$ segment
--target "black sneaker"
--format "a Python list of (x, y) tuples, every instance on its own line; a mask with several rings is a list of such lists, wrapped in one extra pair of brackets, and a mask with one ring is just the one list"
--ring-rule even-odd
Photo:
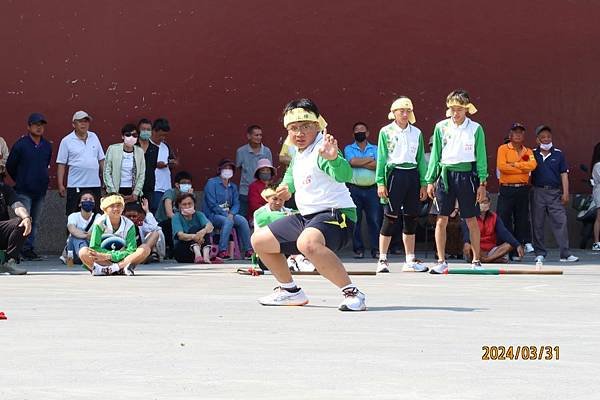
[(21, 255), (22, 258), (27, 261), (38, 261), (42, 260), (42, 257), (41, 257), (34, 252), (33, 249), (27, 249), (22, 252)]

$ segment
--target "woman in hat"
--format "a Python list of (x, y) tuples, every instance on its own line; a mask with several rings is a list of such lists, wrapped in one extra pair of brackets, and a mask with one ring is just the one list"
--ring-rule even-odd
[(100, 207), (104, 213), (93, 225), (89, 247), (83, 247), (79, 252), (79, 256), (85, 267), (94, 275), (133, 275), (135, 266), (145, 261), (151, 252), (150, 248), (145, 245), (137, 246), (136, 235), (136, 229), (133, 222), (122, 215), (124, 208), (124, 198), (117, 193), (103, 198)]
[(247, 217), (248, 221), (252, 220), (255, 211), (266, 203), (265, 199), (261, 196), (262, 191), (273, 183), (276, 174), (276, 170), (269, 159), (260, 159), (257, 163), (257, 167), (254, 173), (255, 180), (249, 185), (248, 198), (248, 213)]

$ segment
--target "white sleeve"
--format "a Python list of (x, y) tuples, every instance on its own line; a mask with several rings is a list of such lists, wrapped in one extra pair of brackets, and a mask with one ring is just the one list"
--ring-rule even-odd
[(595, 185), (600, 186), (600, 162), (597, 162), (594, 166), (592, 172), (592, 176)]
[(77, 226), (78, 214), (80, 213), (76, 212), (74, 213), (72, 213), (68, 216), (67, 225), (72, 225)]
[(68, 165), (68, 147), (66, 143), (66, 138), (63, 138), (60, 143), (59, 148), (57, 155), (56, 163)]

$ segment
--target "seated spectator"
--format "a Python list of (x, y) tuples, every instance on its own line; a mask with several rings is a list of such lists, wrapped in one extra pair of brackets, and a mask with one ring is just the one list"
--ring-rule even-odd
[[(93, 224), (101, 215), (95, 212), (95, 199), (92, 192), (82, 192), (80, 197), (79, 204), (80, 211), (69, 214), (67, 222), (67, 228), (69, 234), (65, 251), (72, 251), (74, 263), (78, 264), (82, 263), (79, 257), (79, 253), (82, 248), (89, 246)], [(63, 253), (61, 260), (66, 263), (67, 254)]]
[(255, 229), (261, 228), (285, 216), (290, 215), (294, 212), (291, 209), (284, 207), (284, 201), (278, 196), (273, 188), (266, 188), (261, 193), (262, 198), (266, 201), (266, 204), (256, 210), (253, 216)]
[(197, 264), (208, 263), (222, 263), (222, 259), (215, 257), (211, 257), (211, 246), (209, 236), (214, 229), (211, 223), (202, 212), (195, 210), (195, 199), (192, 193), (182, 193), (177, 196), (176, 202), (178, 210), (173, 216), (171, 220), (174, 244), (174, 257), (177, 262), (184, 263), (189, 263), (193, 262)]
[[(490, 211), (490, 197), (488, 192), (485, 198), (479, 205), (481, 214), (476, 217), (480, 232), (480, 246), (481, 252), (480, 261), (483, 263), (504, 263), (509, 261), (505, 256), (513, 250), (517, 251), (519, 257), (523, 257), (524, 253), (524, 249), (516, 238), (510, 233), (496, 213)], [(463, 253), (466, 260), (471, 261), (473, 256), (469, 238), (469, 230), (463, 219), (462, 226), (464, 245)]]
[(178, 211), (176, 201), (177, 196), (183, 193), (189, 193), (193, 194), (192, 177), (190, 173), (185, 171), (181, 171), (176, 174), (174, 188), (168, 189), (163, 195), (158, 206), (156, 213), (156, 218), (165, 235), (168, 254), (171, 255), (173, 251), (173, 234), (171, 230), (171, 220), (174, 214)]
[(6, 164), (9, 157), (9, 149), (7, 144), (4, 138), (0, 137), (0, 181), (4, 181), (4, 179), (6, 175)]
[(123, 196), (126, 203), (137, 201), (142, 194), (145, 176), (145, 162), (144, 153), (141, 147), (135, 145), (138, 138), (138, 133), (134, 124), (126, 124), (121, 130), (123, 142), (110, 145), (107, 150), (103, 173), (104, 182), (108, 193), (119, 193)]
[(255, 211), (266, 203), (265, 199), (260, 195), (266, 187), (272, 184), (276, 175), (276, 170), (269, 159), (262, 159), (258, 161), (254, 174), (255, 180), (249, 185), (248, 194), (248, 213), (247, 217), (248, 221), (252, 220)]
[(136, 236), (136, 240), (138, 247), (143, 245), (150, 249), (150, 255), (144, 263), (153, 262), (160, 262), (161, 258), (165, 258), (165, 237), (160, 226), (149, 209), (149, 200), (144, 198), (141, 202), (129, 203), (125, 205), (124, 215), (134, 223), (137, 231)]
[(222, 259), (227, 259), (231, 257), (227, 250), (232, 229), (235, 227), (240, 243), (241, 249), (244, 253), (246, 258), (251, 258), (253, 253), (250, 243), (250, 230), (247, 220), (239, 212), (240, 207), (238, 190), (236, 185), (231, 182), (235, 167), (235, 163), (228, 159), (224, 159), (219, 162), (218, 168), (219, 176), (214, 177), (209, 179), (204, 189), (204, 206), (203, 210), (205, 214), (215, 227), (220, 229), (219, 250), (218, 257)]
[[(17, 200), (17, 196), (15, 192), (11, 187), (0, 181), (0, 250), (5, 250), (5, 256), (3, 261), (0, 265), (0, 273), (8, 273), (12, 275), (23, 275), (28, 272), (24, 269), (15, 266), (19, 261), (22, 247), (31, 231), (32, 226), (32, 222), (31, 218), (23, 204)], [(11, 219), (9, 215), (9, 207), (13, 209), (16, 217)]]
[(94, 275), (134, 275), (134, 268), (139, 264), (144, 262), (150, 254), (150, 249), (144, 245), (138, 246), (136, 240), (137, 231), (132, 221), (122, 215), (124, 208), (124, 198), (118, 194), (112, 194), (102, 199), (100, 208), (105, 213), (93, 224), (89, 247), (83, 247), (79, 253), (79, 257), (82, 261), (84, 266)]

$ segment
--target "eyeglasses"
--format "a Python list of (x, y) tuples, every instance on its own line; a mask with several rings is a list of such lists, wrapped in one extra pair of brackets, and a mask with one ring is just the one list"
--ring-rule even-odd
[(287, 128), (288, 132), (295, 133), (301, 133), (299, 132), (305, 133), (311, 130), (313, 126), (313, 123), (311, 122), (309, 123), (305, 123), (299, 126), (295, 126), (289, 127)]
[(127, 132), (123, 133), (123, 136), (128, 137), (132, 137), (132, 136), (136, 138), (138, 137), (138, 133), (136, 132)]

